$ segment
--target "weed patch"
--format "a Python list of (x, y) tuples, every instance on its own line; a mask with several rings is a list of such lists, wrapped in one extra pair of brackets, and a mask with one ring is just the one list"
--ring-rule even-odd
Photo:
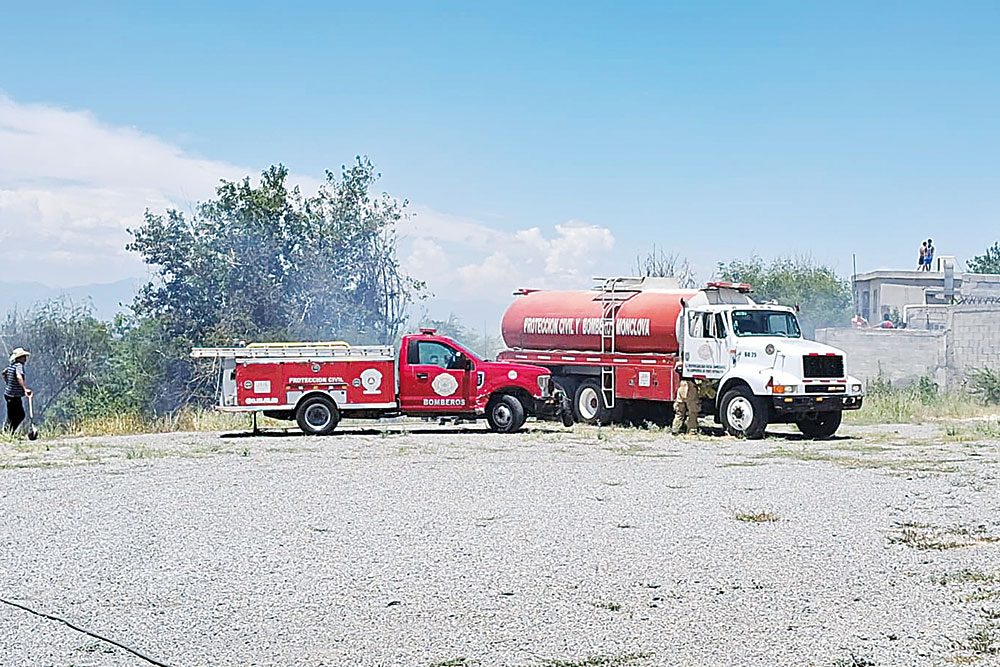
[(970, 633), (964, 641), (955, 642), (955, 647), (962, 651), (966, 651), (976, 656), (996, 655), (1000, 654), (1000, 636), (995, 625), (990, 624), (983, 624), (972, 629)]
[(978, 544), (1000, 541), (1000, 537), (989, 535), (983, 525), (971, 528), (959, 526), (945, 527), (906, 522), (897, 524), (897, 528), (889, 536), (890, 543), (897, 543), (921, 550), (946, 550), (971, 546)]
[(733, 513), (735, 519), (742, 522), (759, 523), (775, 522), (779, 521), (779, 516), (775, 513), (767, 511), (737, 511)]
[(652, 657), (653, 653), (637, 653), (639, 652), (616, 655), (596, 655), (578, 660), (547, 660), (543, 663), (544, 667), (618, 667), (635, 664), (639, 661)]

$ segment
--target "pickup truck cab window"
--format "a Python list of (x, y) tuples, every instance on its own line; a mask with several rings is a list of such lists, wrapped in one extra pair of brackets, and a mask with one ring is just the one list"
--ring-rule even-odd
[(801, 338), (801, 332), (795, 315), (789, 312), (783, 311), (755, 310), (737, 310), (732, 313), (734, 333), (739, 336), (782, 336), (790, 338)]
[(408, 362), (412, 365), (431, 365), (446, 369), (460, 369), (460, 361), (462, 357), (451, 347), (439, 342), (419, 340), (412, 343), (408, 352)]

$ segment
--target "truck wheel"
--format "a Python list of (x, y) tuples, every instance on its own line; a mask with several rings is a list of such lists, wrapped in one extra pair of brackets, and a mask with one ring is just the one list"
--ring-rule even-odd
[(339, 411), (332, 400), (324, 396), (312, 396), (304, 400), (298, 407), (296, 411), (296, 420), (301, 430), (308, 435), (328, 435), (335, 429), (340, 419)]
[(824, 412), (815, 414), (796, 421), (796, 424), (804, 436), (811, 439), (823, 439), (828, 438), (834, 434), (841, 424), (842, 418), (842, 414), (839, 410), (832, 412)]
[(526, 417), (524, 407), (516, 397), (508, 394), (504, 394), (491, 399), (486, 408), (486, 417), (492, 431), (500, 433), (511, 433), (517, 431), (524, 424)]
[(613, 415), (611, 410), (604, 405), (604, 401), (599, 383), (591, 378), (580, 383), (575, 392), (573, 403), (574, 416), (577, 421), (593, 425), (608, 425), (612, 420)]
[(767, 409), (762, 400), (757, 397), (746, 387), (737, 387), (725, 393), (720, 408), (720, 415), (723, 426), (730, 435), (750, 439), (759, 439), (763, 437), (767, 423)]

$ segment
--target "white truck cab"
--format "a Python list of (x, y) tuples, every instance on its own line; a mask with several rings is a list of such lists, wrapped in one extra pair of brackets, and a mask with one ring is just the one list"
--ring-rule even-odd
[(677, 323), (677, 337), (682, 365), (681, 377), (699, 380), (716, 388), (715, 414), (727, 431), (734, 435), (751, 438), (761, 438), (768, 423), (794, 423), (808, 438), (830, 437), (840, 425), (843, 410), (860, 408), (863, 400), (861, 381), (845, 374), (845, 355), (841, 350), (802, 338), (795, 309), (774, 304), (758, 304), (749, 296), (750, 286), (726, 283), (713, 283), (686, 303)]

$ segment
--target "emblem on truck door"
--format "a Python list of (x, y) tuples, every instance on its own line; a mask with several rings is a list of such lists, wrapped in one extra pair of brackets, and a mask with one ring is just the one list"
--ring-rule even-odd
[(370, 368), (363, 371), (360, 375), (361, 384), (364, 389), (363, 394), (379, 394), (383, 376), (381, 372), (373, 368)]
[(435, 377), (431, 384), (432, 389), (440, 396), (450, 396), (457, 390), (459, 385), (457, 380), (451, 375), (447, 373), (441, 373)]

